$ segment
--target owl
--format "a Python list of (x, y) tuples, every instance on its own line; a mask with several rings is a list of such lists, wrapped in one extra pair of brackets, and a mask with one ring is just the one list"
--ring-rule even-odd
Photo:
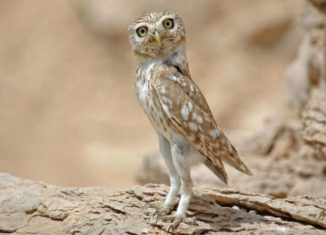
[[(199, 88), (192, 78), (189, 71), (185, 49), (185, 29), (182, 19), (179, 15), (165, 11), (160, 12), (156, 11), (144, 15), (129, 26), (129, 37), (133, 52), (138, 60), (135, 85), (138, 100), (147, 117), (157, 133), (161, 154), (169, 171), (170, 189), (162, 205), (156, 208), (157, 219), (172, 222), (168, 230), (173, 231), (186, 217), (186, 212), (192, 196), (192, 183), (190, 168), (195, 160), (204, 163), (222, 182), (227, 183), (228, 177), (224, 168), (223, 161), (242, 172), (251, 175), (250, 171), (238, 156), (237, 151), (217, 125), (207, 102)], [(178, 205), (175, 214), (169, 214), (176, 204)], [(180, 191), (180, 200), (177, 199)]]

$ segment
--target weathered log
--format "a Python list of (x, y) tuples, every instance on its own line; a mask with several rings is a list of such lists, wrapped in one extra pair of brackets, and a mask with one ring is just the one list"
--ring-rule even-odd
[[(168, 224), (161, 222), (156, 223), (153, 217), (154, 209), (149, 206), (150, 203), (162, 201), (168, 189), (166, 186), (152, 184), (119, 189), (101, 188), (97, 187), (89, 188), (66, 188), (53, 186), (48, 184), (21, 179), (2, 172), (0, 176), (0, 234), (134, 234), (161, 234), (167, 232)], [(188, 212), (188, 217), (192, 219), (192, 223), (184, 222), (178, 228), (176, 233), (185, 234), (222, 234), (231, 233), (252, 234), (293, 234), (299, 231), (306, 234), (324, 234), (323, 229), (326, 229), (326, 199), (314, 197), (292, 197), (285, 199), (276, 199), (270, 196), (241, 192), (230, 189), (201, 189), (197, 188)]]

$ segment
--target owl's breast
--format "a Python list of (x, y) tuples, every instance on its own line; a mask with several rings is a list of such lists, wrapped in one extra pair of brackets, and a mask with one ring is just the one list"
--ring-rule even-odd
[(159, 99), (155, 95), (153, 88), (150, 83), (150, 73), (141, 72), (136, 75), (137, 77), (135, 86), (137, 95), (138, 101), (145, 113), (147, 117), (156, 131), (164, 136), (169, 139), (169, 127), (167, 118), (161, 105)]
[(147, 82), (143, 81), (139, 80), (141, 81), (136, 81), (136, 92), (138, 100), (141, 106), (144, 107), (148, 101), (150, 90), (148, 89), (150, 89), (149, 85), (151, 85)]

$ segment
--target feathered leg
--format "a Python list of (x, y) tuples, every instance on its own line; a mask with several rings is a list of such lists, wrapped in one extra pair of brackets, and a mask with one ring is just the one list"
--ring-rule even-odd
[(157, 221), (160, 217), (160, 216), (165, 215), (170, 212), (171, 209), (177, 204), (177, 200), (176, 198), (180, 188), (180, 178), (174, 165), (171, 154), (171, 147), (169, 141), (163, 136), (159, 134), (159, 141), (160, 151), (167, 166), (169, 171), (170, 184), (170, 188), (165, 200), (162, 206), (158, 207), (156, 213), (157, 217)]
[(191, 199), (192, 193), (192, 181), (190, 173), (191, 160), (190, 157), (192, 149), (188, 142), (184, 138), (179, 136), (172, 137), (171, 143), (172, 157), (174, 166), (178, 174), (181, 179), (181, 196), (176, 213), (171, 216), (166, 216), (162, 217), (163, 220), (168, 221), (172, 221), (170, 228), (169, 226), (169, 231), (173, 231), (179, 224), (182, 220), (186, 218), (186, 212), (188, 208)]

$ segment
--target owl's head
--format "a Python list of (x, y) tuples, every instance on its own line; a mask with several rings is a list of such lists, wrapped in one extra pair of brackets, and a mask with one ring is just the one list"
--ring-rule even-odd
[(137, 57), (144, 58), (156, 58), (163, 57), (167, 56), (171, 54), (181, 46), (183, 46), (185, 42), (185, 32), (184, 25), (180, 16), (176, 14), (167, 12), (151, 12), (138, 19), (132, 24), (129, 27), (129, 38), (134, 52)]

